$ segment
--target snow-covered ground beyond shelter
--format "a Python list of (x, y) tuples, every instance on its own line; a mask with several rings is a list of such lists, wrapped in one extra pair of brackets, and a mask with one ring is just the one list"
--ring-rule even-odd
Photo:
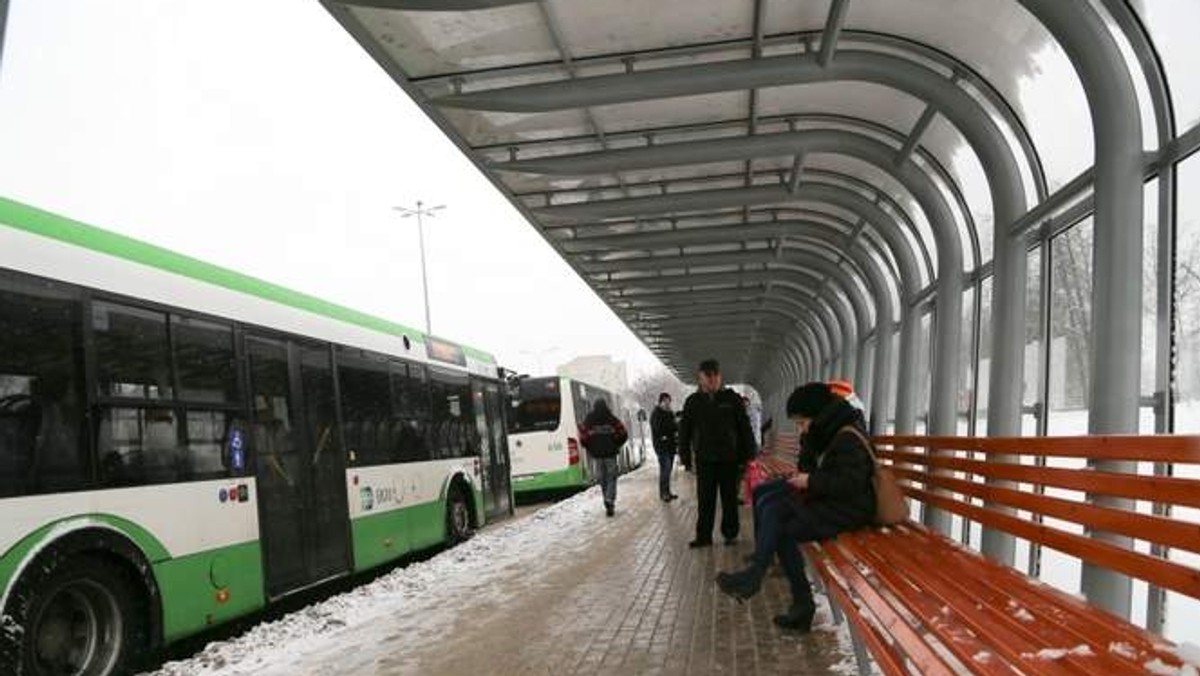
[[(658, 667), (670, 673), (776, 673), (780, 667), (795, 666), (783, 673), (853, 672), (852, 652), (846, 631), (828, 627), (808, 637), (782, 636), (770, 626), (770, 615), (782, 611), (783, 594), (741, 607), (711, 590), (714, 570), (737, 567), (749, 544), (697, 552), (685, 549), (694, 517), (689, 487), (678, 487), (685, 499), (664, 506), (657, 499), (655, 469), (648, 466), (621, 480), (617, 518), (606, 519), (595, 488), (526, 516), (490, 528), (460, 546), (388, 574), (368, 584), (254, 628), (234, 639), (212, 643), (191, 658), (163, 665), (157, 676), (271, 674), (356, 674), (457, 673), (467, 669), (490, 673), (569, 673), (583, 669), (634, 673)], [(689, 483), (680, 473), (677, 483)]]

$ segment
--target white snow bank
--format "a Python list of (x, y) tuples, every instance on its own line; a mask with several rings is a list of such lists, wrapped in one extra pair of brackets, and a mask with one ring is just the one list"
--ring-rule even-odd
[[(500, 591), (491, 590), (485, 582), (489, 576), (512, 565), (531, 565), (567, 533), (583, 531), (583, 522), (596, 523), (598, 489), (590, 489), (523, 518), (489, 528), (472, 539), (429, 559), (394, 570), (370, 583), (296, 611), (276, 621), (259, 624), (237, 638), (211, 643), (189, 659), (165, 663), (154, 676), (237, 676), (253, 673), (269, 665), (274, 666), (292, 657), (318, 637), (325, 641), (330, 633), (366, 624), (409, 608), (429, 596), (449, 597), (463, 592), (481, 600)], [(435, 603), (422, 604), (422, 624), (448, 618), (433, 618), (439, 604)]]

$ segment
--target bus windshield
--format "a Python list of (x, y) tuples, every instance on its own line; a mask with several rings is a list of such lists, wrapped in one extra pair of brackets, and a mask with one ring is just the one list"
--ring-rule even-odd
[(561, 394), (559, 381), (557, 377), (521, 379), (516, 395), (513, 399), (511, 412), (508, 421), (510, 433), (541, 431), (552, 431), (558, 427), (561, 413)]

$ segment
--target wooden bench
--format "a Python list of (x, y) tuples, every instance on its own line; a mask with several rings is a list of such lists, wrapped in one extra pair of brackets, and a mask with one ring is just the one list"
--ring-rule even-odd
[[(1022, 673), (1073, 674), (1196, 673), (1196, 657), (1183, 658), (1171, 643), (1080, 599), (992, 561), (916, 523), (845, 533), (834, 540), (806, 545), (806, 559), (829, 600), (836, 624), (848, 618), (860, 673), (870, 673), (868, 651), (883, 674), (1011, 674)], [(1038, 522), (1041, 516), (1073, 523), (1090, 530), (1130, 536), (1157, 546), (1200, 552), (1200, 524), (1041, 494), (1047, 488), (1200, 508), (1200, 480), (1041, 465), (1044, 458), (1085, 458), (1194, 465), (1200, 462), (1200, 437), (1090, 437), (1058, 438), (876, 437), (879, 458), (889, 461), (910, 498), (992, 528), (1173, 591), (1200, 599), (1200, 570)], [(773, 455), (795, 454), (795, 435), (776, 434)]]

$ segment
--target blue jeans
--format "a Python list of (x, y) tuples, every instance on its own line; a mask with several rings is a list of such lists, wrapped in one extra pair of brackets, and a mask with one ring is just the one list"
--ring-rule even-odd
[[(780, 564), (789, 582), (794, 604), (798, 605), (812, 603), (812, 592), (805, 574), (803, 557), (799, 549), (801, 543), (826, 539), (836, 535), (836, 529), (820, 522), (811, 511), (776, 492), (773, 499), (764, 501), (756, 522), (757, 529), (754, 556), (750, 567), (759, 576), (765, 575), (773, 556), (777, 556)], [(756, 508), (760, 502), (756, 500)]]
[(671, 495), (670, 484), (670, 479), (675, 457), (674, 452), (656, 452), (659, 465), (659, 487), (660, 497), (666, 497)]
[(606, 505), (615, 504), (617, 485), (617, 479), (619, 470), (618, 465), (618, 461), (616, 457), (609, 458), (597, 458), (598, 481), (601, 487), (604, 501)]
[(780, 565), (787, 577), (787, 584), (792, 588), (792, 604), (812, 603), (812, 589), (804, 573), (804, 556), (800, 553), (799, 544), (815, 538), (798, 536), (811, 536), (811, 533), (799, 533), (797, 527), (797, 510), (788, 499), (770, 499), (762, 506), (762, 511), (755, 522), (756, 531), (755, 535), (754, 560), (750, 565), (758, 575), (766, 575), (773, 555), (778, 556)]
[(787, 496), (789, 490), (787, 480), (782, 478), (765, 481), (754, 488), (752, 496), (752, 513), (754, 521), (754, 530), (757, 538), (759, 524), (762, 518), (762, 512), (766, 505), (779, 498)]

